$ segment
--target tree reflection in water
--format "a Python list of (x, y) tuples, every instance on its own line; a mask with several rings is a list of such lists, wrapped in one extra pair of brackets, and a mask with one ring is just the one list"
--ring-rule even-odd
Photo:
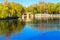
[[(26, 24), (26, 22), (17, 20), (10, 20), (8, 21), (0, 21), (0, 34), (4, 34), (7, 40), (9, 40), (10, 35), (13, 33), (15, 33), (22, 30)], [(30, 27), (33, 28), (38, 28), (43, 30), (47, 29), (51, 29), (58, 28), (59, 30), (60, 26), (60, 19), (43, 19), (39, 20), (35, 19), (30, 22), (27, 23), (32, 26)]]
[(14, 33), (18, 31), (20, 31), (24, 28), (25, 22), (16, 20), (10, 20), (8, 21), (0, 21), (0, 34), (4, 34), (5, 35), (7, 40), (9, 40), (9, 38), (10, 34)]
[(31, 22), (30, 23), (31, 27), (34, 28), (42, 29), (43, 30), (48, 29), (52, 29), (56, 28), (59, 29), (60, 27), (60, 19), (52, 18), (54, 19), (44, 19), (38, 20), (36, 19)]

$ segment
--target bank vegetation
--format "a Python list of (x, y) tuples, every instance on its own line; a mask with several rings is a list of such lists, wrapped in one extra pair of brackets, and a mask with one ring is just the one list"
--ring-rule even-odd
[(13, 2), (9, 2), (8, 5), (1, 3), (0, 4), (0, 18), (5, 18), (10, 16), (11, 17), (19, 17), (25, 13), (27, 12), (31, 12), (33, 14), (41, 13), (42, 14), (46, 13), (47, 15), (47, 13), (50, 14), (59, 14), (60, 12), (60, 2), (56, 3), (48, 3), (42, 2), (35, 4), (28, 6), (30, 7), (25, 7), (22, 5), (18, 3)]

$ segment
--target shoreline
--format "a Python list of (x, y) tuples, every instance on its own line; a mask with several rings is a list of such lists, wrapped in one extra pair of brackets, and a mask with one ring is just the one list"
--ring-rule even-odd
[[(32, 17), (32, 20), (35, 16), (36, 19), (44, 19), (55, 18), (60, 18), (60, 14), (34, 14), (36, 15)], [(0, 20), (7, 20), (18, 19), (23, 19), (23, 16), (22, 18), (18, 17), (8, 17), (6, 18), (0, 18)], [(27, 21), (29, 18), (28, 16), (28, 18)]]

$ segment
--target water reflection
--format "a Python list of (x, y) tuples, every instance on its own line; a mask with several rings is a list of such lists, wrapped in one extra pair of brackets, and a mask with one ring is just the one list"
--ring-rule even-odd
[(10, 35), (11, 34), (16, 33), (14, 32), (21, 31), (24, 27), (25, 23), (23, 21), (13, 20), (6, 21), (8, 20), (4, 21), (0, 21), (0, 34), (6, 35), (5, 36), (7, 39), (8, 40)]
[(29, 23), (31, 26), (31, 27), (36, 28), (43, 29), (41, 30), (48, 29), (52, 29), (57, 28), (55, 29), (60, 29), (60, 19), (54, 19), (56, 18), (52, 19), (47, 19), (43, 20), (42, 18), (42, 20), (38, 20), (36, 19), (32, 21)]
[[(36, 39), (36, 40), (43, 40), (41, 38), (42, 34), (44, 38), (44, 35), (46, 36), (47, 35), (48, 37), (49, 35), (47, 35), (47, 32), (46, 35), (42, 33), (42, 29), (43, 31), (47, 31), (50, 32), (50, 31), (48, 31), (48, 30), (52, 30), (53, 31), (53, 29), (60, 29), (60, 19), (56, 19), (54, 18), (54, 19), (41, 19), (41, 20), (38, 20), (38, 19), (33, 19), (32, 21), (29, 21), (29, 22), (25, 22), (21, 20), (21, 21), (16, 19), (16, 20), (6, 20), (4, 21), (4, 20), (0, 21), (0, 34), (1, 34), (5, 36), (6, 40), (9, 40), (9, 39), (14, 40), (15, 39), (15, 40), (35, 40)], [(58, 35), (60, 35), (57, 33)], [(52, 34), (54, 36), (53, 34), (55, 33)], [(47, 29), (49, 29), (47, 30)], [(16, 33), (16, 34), (15, 33)], [(59, 37), (60, 37), (60, 36)]]

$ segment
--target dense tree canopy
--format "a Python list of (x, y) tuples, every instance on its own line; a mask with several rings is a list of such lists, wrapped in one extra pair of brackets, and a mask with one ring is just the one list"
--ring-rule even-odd
[(28, 6), (28, 10), (34, 13), (41, 13), (48, 12), (50, 14), (54, 13), (58, 13), (60, 10), (60, 3), (47, 3), (41, 2), (43, 3), (38, 3), (30, 6), (29, 8)]
[(6, 5), (0, 4), (0, 17), (3, 18), (7, 17), (8, 15), (8, 7), (4, 6)]
[(24, 13), (24, 7), (20, 4), (12, 2), (10, 2), (8, 7), (9, 9), (9, 13), (10, 11), (11, 15), (16, 16), (20, 16), (23, 11)]
[(12, 16), (18, 16), (19, 17), (23, 11), (24, 13), (25, 11), (25, 10), (23, 6), (21, 4), (13, 2), (9, 2), (11, 3), (8, 3), (8, 5), (0, 3), (0, 18), (5, 18), (9, 16), (9, 15)]
[(0, 18), (5, 18), (9, 16), (9, 15), (13, 17), (14, 16), (20, 17), (23, 13), (27, 12), (31, 12), (35, 14), (36, 13), (43, 13), (47, 12), (48, 14), (59, 13), (60, 13), (60, 3), (48, 3), (42, 2), (35, 4), (28, 6), (30, 7), (25, 7), (18, 3), (13, 2), (9, 2), (7, 5), (2, 3), (0, 3)]

